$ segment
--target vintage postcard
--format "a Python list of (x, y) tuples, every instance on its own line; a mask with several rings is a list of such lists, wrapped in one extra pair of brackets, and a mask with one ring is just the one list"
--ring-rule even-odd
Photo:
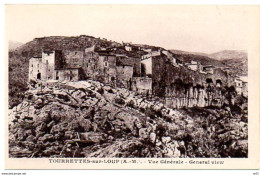
[(7, 90), (6, 141), (6, 169), (260, 169), (259, 93), (260, 69), (259, 63), (260, 53), (260, 7), (241, 5), (167, 5), (5, 5), (6, 61)]

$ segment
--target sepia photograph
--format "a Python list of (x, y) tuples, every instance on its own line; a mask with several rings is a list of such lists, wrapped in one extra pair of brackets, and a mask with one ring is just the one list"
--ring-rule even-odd
[(248, 35), (254, 26), (258, 25), (259, 7), (210, 5), (206, 6), (150, 5), (6, 5), (6, 35), (8, 67), (8, 84), (7, 149), (8, 159), (35, 160), (47, 157), (51, 163), (62, 158), (132, 158), (172, 158), (169, 160), (192, 159), (199, 164), (206, 164), (209, 159), (201, 162), (195, 160), (199, 158), (245, 159), (249, 158), (249, 88), (249, 64), (250, 40), (252, 35)]

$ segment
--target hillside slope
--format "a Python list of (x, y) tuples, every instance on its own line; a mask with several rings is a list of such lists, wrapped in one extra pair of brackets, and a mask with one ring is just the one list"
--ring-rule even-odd
[(31, 83), (32, 89), (26, 91), (24, 100), (20, 104), (9, 111), (9, 157), (51, 157), (168, 157), (172, 158), (177, 157), (247, 157), (248, 148), (247, 147), (247, 113), (231, 113), (229, 109), (208, 109), (198, 108), (179, 110), (175, 110), (167, 108), (161, 103), (143, 98), (126, 89), (114, 88), (107, 86), (95, 81), (83, 81), (74, 83), (58, 84), (41, 89), (35, 88), (36, 84)]
[(224, 50), (222, 51), (210, 54), (209, 53), (209, 57), (213, 58), (214, 59), (222, 61), (222, 60), (237, 59), (247, 59), (247, 53), (243, 51), (229, 50)]

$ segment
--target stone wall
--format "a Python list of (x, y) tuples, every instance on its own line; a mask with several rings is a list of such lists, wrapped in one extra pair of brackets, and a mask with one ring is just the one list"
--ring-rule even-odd
[(59, 70), (55, 70), (55, 80), (62, 81), (79, 81), (80, 79), (79, 69), (61, 69)]
[(132, 90), (137, 92), (138, 94), (145, 95), (152, 95), (152, 78), (144, 77), (133, 77), (133, 79)]
[(130, 88), (131, 86), (133, 75), (133, 67), (131, 66), (127, 66), (121, 65), (123, 66), (117, 66), (116, 69), (116, 75), (117, 75), (116, 77), (117, 87), (126, 88)]

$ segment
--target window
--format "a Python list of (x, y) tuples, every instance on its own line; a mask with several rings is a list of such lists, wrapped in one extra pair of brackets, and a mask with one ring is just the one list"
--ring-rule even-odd
[(105, 61), (104, 66), (107, 67), (108, 65), (107, 61), (106, 63)]
[(33, 64), (30, 66), (33, 67)]
[(59, 80), (59, 74), (58, 73), (60, 72), (56, 71), (56, 80)]
[(41, 80), (41, 73), (38, 73), (37, 75), (37, 79)]
[(39, 68), (39, 63), (38, 66)]

